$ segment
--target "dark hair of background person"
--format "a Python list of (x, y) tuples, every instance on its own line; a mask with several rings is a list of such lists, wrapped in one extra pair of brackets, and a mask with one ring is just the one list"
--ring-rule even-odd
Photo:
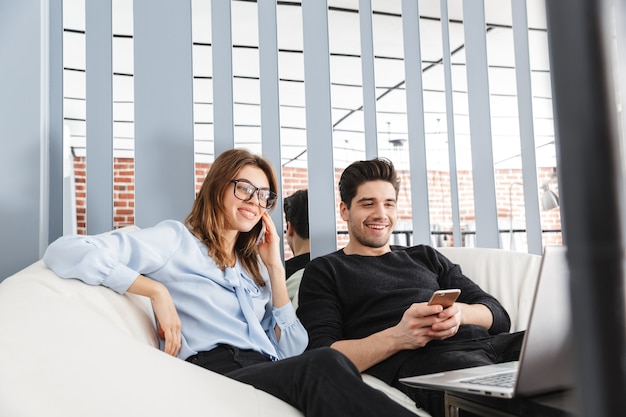
[(284, 212), (286, 221), (290, 222), (298, 235), (304, 239), (309, 239), (309, 226), (308, 203), (308, 189), (303, 189), (295, 192), (284, 199)]

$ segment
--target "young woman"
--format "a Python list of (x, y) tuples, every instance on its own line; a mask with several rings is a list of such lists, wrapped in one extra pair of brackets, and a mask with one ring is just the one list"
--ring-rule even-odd
[(415, 415), (361, 381), (360, 374), (348, 359), (337, 351), (327, 348), (303, 352), (308, 344), (307, 332), (297, 318), (287, 293), (284, 269), (280, 255), (280, 245), (282, 241), (268, 213), (277, 200), (277, 182), (271, 165), (265, 160), (244, 150), (232, 149), (216, 158), (184, 223), (168, 220), (151, 227), (129, 233), (115, 233), (93, 236), (65, 236), (52, 243), (44, 255), (44, 262), (61, 277), (78, 278), (89, 284), (106, 286), (120, 293), (130, 292), (150, 297), (155, 314), (162, 350), (166, 353), (249, 384), (280, 398), (303, 411), (308, 416), (357, 415), (361, 416), (390, 415)]

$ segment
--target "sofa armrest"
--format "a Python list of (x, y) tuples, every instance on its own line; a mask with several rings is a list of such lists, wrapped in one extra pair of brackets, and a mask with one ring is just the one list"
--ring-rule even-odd
[(148, 416), (161, 417), (176, 415), (192, 416), (221, 415), (239, 417), (302, 416), (301, 412), (284, 402), (253, 387), (168, 355), (157, 348), (152, 311), (149, 301), (142, 297), (117, 294), (108, 288), (87, 285), (77, 280), (59, 278), (40, 261), (0, 282), (0, 333), (4, 335), (0, 353), (0, 407), (2, 415), (64, 417)]
[(409, 397), (398, 389), (387, 384), (381, 380), (369, 374), (362, 374), (363, 381), (372, 387), (383, 392), (394, 401), (403, 406), (417, 415), (423, 417), (430, 417), (431, 415), (423, 409), (417, 407), (414, 401)]

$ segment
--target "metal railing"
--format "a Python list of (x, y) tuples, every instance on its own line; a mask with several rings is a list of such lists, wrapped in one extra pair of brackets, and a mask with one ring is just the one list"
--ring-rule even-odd
[[(404, 236), (403, 243), (399, 243), (397, 237), (394, 241), (394, 244), (402, 244), (406, 246), (412, 245), (412, 238), (413, 234), (412, 230), (394, 230), (391, 236)], [(432, 230), (430, 233), (432, 237), (453, 237), (453, 231), (439, 230)], [(499, 229), (499, 234), (507, 234), (526, 233), (527, 229)], [(476, 231), (472, 230), (460, 231), (464, 243), (460, 246), (465, 246), (465, 237), (476, 235)], [(541, 233), (561, 233), (562, 229), (542, 229)], [(338, 236), (347, 235), (349, 231), (345, 230), (340, 230), (336, 232)]]

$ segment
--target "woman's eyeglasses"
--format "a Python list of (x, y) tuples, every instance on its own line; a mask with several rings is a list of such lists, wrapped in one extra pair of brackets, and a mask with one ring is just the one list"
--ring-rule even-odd
[(259, 205), (264, 208), (269, 209), (277, 202), (277, 194), (267, 189), (262, 189), (255, 186), (246, 180), (231, 180), (230, 182), (234, 183), (234, 196), (243, 201), (251, 201), (256, 191)]

